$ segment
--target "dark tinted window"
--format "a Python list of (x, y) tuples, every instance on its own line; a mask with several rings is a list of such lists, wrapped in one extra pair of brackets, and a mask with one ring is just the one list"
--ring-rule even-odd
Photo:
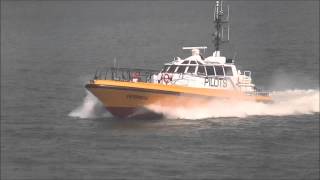
[(191, 61), (190, 64), (196, 64), (196, 61)]
[(179, 66), (177, 70), (177, 73), (184, 73), (184, 72), (186, 68), (186, 66)]
[(182, 64), (188, 64), (190, 62), (188, 60), (184, 60), (186, 61), (182, 62)]
[(173, 73), (175, 70), (177, 66), (176, 65), (172, 65), (167, 71), (169, 73)]
[(213, 66), (206, 66), (207, 75), (210, 76), (211, 75), (215, 75)]
[(232, 68), (228, 66), (224, 66), (225, 75), (228, 76), (233, 76)]
[(197, 66), (189, 66), (188, 71), (187, 69), (187, 73), (194, 73), (195, 71), (195, 67)]
[(233, 63), (235, 61), (233, 59), (229, 59), (229, 57), (226, 61), (226, 63)]
[(198, 74), (201, 75), (205, 75), (205, 70), (204, 66), (198, 66)]
[(165, 66), (164, 66), (162, 71), (160, 72), (166, 72), (169, 66), (167, 65)]
[(214, 66), (216, 74), (217, 75), (224, 76), (223, 67), (221, 66)]

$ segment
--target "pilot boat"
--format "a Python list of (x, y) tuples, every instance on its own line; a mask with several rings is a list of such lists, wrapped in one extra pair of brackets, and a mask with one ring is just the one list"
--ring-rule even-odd
[[(227, 58), (221, 55), (220, 48), (221, 43), (229, 40), (229, 6), (227, 16), (223, 13), (223, 2), (220, 0), (215, 2), (214, 13), (214, 21), (216, 31), (213, 36), (215, 48), (214, 52), (209, 56), (205, 58), (203, 53), (207, 48), (206, 46), (188, 47), (183, 47), (182, 50), (191, 50), (191, 56), (183, 59), (178, 57), (169, 63), (165, 63), (161, 71), (141, 69), (134, 69), (114, 67), (99, 69), (96, 72), (94, 77), (85, 87), (102, 102), (106, 109), (116, 117), (124, 118), (145, 117), (156, 117), (161, 114), (151, 111), (148, 107), (152, 105), (163, 106), (171, 109), (182, 107), (191, 109), (194, 107), (203, 106), (213, 101), (228, 101), (232, 102), (237, 101), (256, 101), (268, 103), (272, 102), (272, 99), (268, 92), (265, 92), (259, 89), (253, 84), (251, 76), (251, 71), (242, 71), (237, 68), (232, 58)], [(225, 31), (227, 38), (222, 37)], [(215, 107), (212, 107), (213, 112)]]

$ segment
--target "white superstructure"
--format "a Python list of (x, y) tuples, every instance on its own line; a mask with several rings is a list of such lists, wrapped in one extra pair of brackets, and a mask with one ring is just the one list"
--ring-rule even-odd
[(251, 92), (255, 91), (255, 86), (252, 82), (251, 77), (251, 71), (246, 71), (242, 72), (237, 69), (232, 59), (228, 59), (224, 56), (220, 56), (220, 51), (215, 51), (210, 57), (204, 58), (200, 52), (201, 49), (206, 49), (206, 47), (183, 47), (183, 49), (188, 49), (192, 51), (192, 55), (184, 59), (178, 58), (171, 62), (165, 64), (161, 72), (154, 79), (154, 83), (160, 83), (170, 85), (180, 85), (192, 87), (197, 87), (221, 89), (238, 90), (242, 91)]
[[(162, 70), (159, 74), (154, 76), (153, 81), (154, 83), (158, 83), (170, 85), (179, 85), (193, 87), (206, 88), (221, 89), (241, 91), (248, 93), (256, 92), (255, 86), (252, 82), (250, 71), (244, 71), (242, 72), (236, 68), (233, 59), (229, 59), (224, 56), (221, 56), (220, 45), (225, 42), (229, 41), (229, 6), (227, 9), (227, 17), (224, 16), (223, 7), (223, 2), (219, 0), (215, 3), (214, 16), (215, 33), (213, 35), (215, 49), (211, 56), (204, 58), (203, 53), (207, 48), (206, 46), (192, 47), (183, 47), (182, 50), (191, 50), (191, 56), (184, 59), (177, 57), (172, 62), (166, 63)], [(228, 34), (225, 39), (224, 34)]]

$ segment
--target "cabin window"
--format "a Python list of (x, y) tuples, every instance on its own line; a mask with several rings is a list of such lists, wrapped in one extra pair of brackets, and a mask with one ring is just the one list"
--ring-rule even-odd
[(187, 72), (188, 73), (195, 73), (195, 66), (189, 66)]
[(190, 61), (186, 60), (181, 63), (183, 64), (189, 64), (189, 62)]
[(224, 66), (224, 71), (226, 76), (233, 76), (232, 68), (228, 66)]
[(203, 65), (203, 63), (199, 61), (197, 61), (197, 63)]
[(184, 73), (186, 68), (186, 66), (179, 66), (177, 70), (177, 73)]
[(223, 67), (221, 66), (214, 66), (214, 67), (216, 74), (216, 75), (220, 76), (224, 76), (224, 74)]
[(170, 66), (170, 67), (167, 71), (168, 73), (172, 73), (176, 71), (175, 70), (177, 66), (175, 65), (174, 65)]
[(166, 72), (170, 66), (169, 65), (166, 65), (162, 68), (164, 69), (160, 72)]
[(213, 66), (206, 66), (207, 75), (209, 76), (214, 75), (215, 75), (215, 74)]
[(169, 71), (169, 70), (171, 67), (172, 66), (168, 66), (166, 70), (166, 72)]
[(190, 64), (197, 64), (196, 61), (190, 61)]
[(244, 75), (248, 77), (251, 77), (251, 71), (244, 71)]
[(204, 66), (198, 66), (198, 74), (201, 75), (206, 75)]
[(230, 58), (226, 59), (226, 63), (233, 63), (235, 61), (232, 59), (228, 59)]

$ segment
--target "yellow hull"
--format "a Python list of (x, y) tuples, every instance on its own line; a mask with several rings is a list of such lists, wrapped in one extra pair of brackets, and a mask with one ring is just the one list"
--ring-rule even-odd
[[(125, 118), (134, 116), (139, 110), (143, 109), (147, 106), (156, 104), (157, 105), (175, 108), (183, 106), (184, 107), (191, 108), (195, 106), (201, 106), (210, 100), (215, 99), (247, 100), (252, 101), (270, 102), (273, 100), (268, 96), (250, 96), (238, 91), (223, 90), (217, 89), (198, 88), (190, 87), (158, 84), (139, 82), (127, 82), (108, 80), (93, 80), (91, 83), (86, 85), (86, 88), (99, 99), (110, 112), (115, 116)], [(150, 114), (150, 112), (144, 111), (141, 115), (145, 115)]]

